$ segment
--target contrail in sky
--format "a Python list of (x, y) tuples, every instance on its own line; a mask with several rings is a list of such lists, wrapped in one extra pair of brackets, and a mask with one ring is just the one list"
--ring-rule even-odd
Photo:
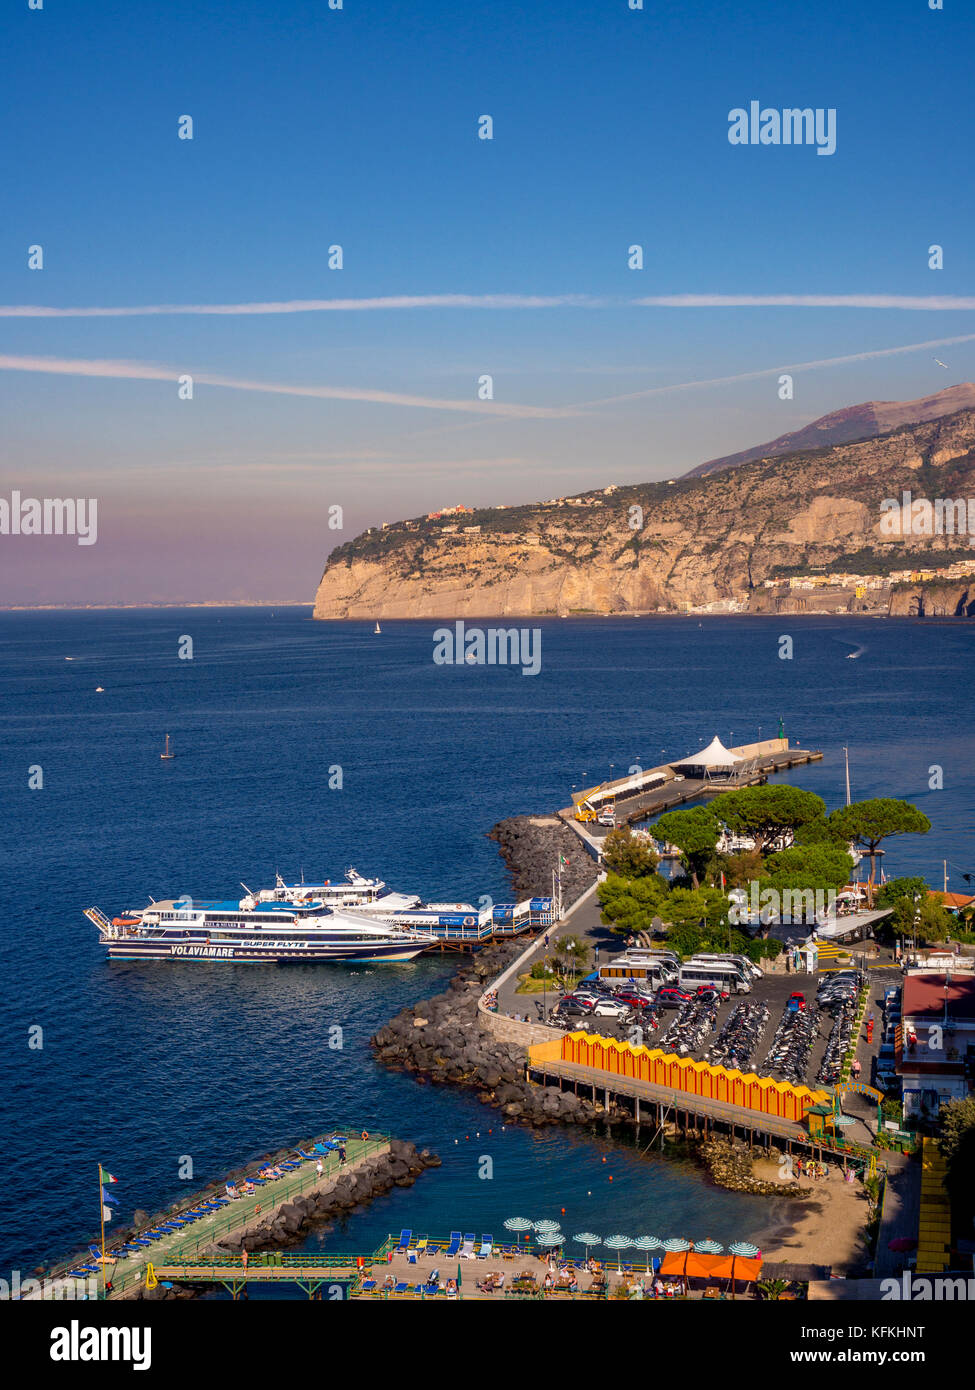
[(63, 307), (36, 305), (0, 305), (0, 318), (117, 318), (155, 316), (252, 316), (331, 312), (354, 312), (420, 309), (519, 309), (629, 307), (695, 308), (722, 308), (777, 307), (882, 309), (925, 311), (975, 310), (975, 297), (943, 295), (931, 296), (902, 296), (886, 294), (853, 294), (821, 295), (791, 294), (754, 295), (744, 294), (690, 294), (621, 298), (576, 294), (538, 295), (499, 293), (478, 295), (468, 294), (403, 295), (357, 298), (311, 299), (213, 304), (173, 304)]
[(222, 376), (206, 372), (191, 372), (130, 361), (98, 359), (67, 359), (25, 356), (0, 355), (0, 370), (112, 379), (166, 381), (175, 386), (180, 375), (190, 375), (195, 384), (252, 392), (472, 413), (487, 416), (514, 418), (563, 418), (578, 413), (574, 407), (543, 407), (512, 402), (430, 398), (367, 388), (353, 388), (277, 383)]

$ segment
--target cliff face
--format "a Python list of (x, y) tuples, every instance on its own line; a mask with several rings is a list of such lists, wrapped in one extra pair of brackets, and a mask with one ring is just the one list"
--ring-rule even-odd
[(889, 616), (948, 617), (975, 617), (975, 583), (928, 583), (924, 584), (896, 586), (891, 595), (889, 607)]
[(882, 533), (880, 502), (909, 490), (915, 498), (965, 498), (975, 494), (975, 410), (962, 410), (949, 417), (901, 428), (873, 439), (748, 463), (707, 477), (610, 489), (555, 503), (487, 510), (435, 520), (415, 519), (364, 534), (332, 552), (317, 591), (314, 614), (317, 618), (432, 618), (631, 613), (674, 610), (728, 600), (749, 601), (777, 567), (855, 568), (879, 560), (888, 568), (932, 565), (947, 551), (975, 550), (969, 535), (891, 538)]

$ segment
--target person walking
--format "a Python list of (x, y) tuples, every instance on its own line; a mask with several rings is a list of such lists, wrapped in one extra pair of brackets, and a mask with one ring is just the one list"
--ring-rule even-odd
[(323, 1166), (322, 1161), (319, 1157), (316, 1164), (316, 1168), (317, 1176), (321, 1177), (323, 1173)]

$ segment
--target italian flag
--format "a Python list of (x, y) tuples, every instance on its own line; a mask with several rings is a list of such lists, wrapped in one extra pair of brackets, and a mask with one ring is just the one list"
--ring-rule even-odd
[(103, 1185), (107, 1183), (115, 1183), (119, 1180), (116, 1177), (99, 1165), (100, 1182)]
[(560, 867), (565, 866), (568, 862), (565, 855), (560, 855), (559, 862)]

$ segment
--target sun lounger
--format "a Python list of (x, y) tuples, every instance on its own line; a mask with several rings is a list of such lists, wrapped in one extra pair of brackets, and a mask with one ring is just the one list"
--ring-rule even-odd
[(377, 1286), (377, 1281), (374, 1279), (363, 1280), (361, 1287), (362, 1292), (369, 1293), (373, 1292)]
[(440, 1291), (439, 1284), (432, 1282), (426, 1284), (421, 1286), (421, 1291), (423, 1295), (428, 1297), (437, 1295)]
[(394, 1287), (393, 1292), (397, 1294), (404, 1294), (414, 1286), (405, 1281), (400, 1281)]
[(459, 1253), (461, 1258), (475, 1258), (475, 1235), (472, 1233), (465, 1233), (463, 1245)]
[(424, 1237), (416, 1242), (416, 1252), (417, 1256), (423, 1256), (424, 1254), (431, 1253), (429, 1249), (429, 1243), (427, 1238)]
[(406, 1253), (409, 1249), (412, 1237), (412, 1231), (404, 1228), (401, 1232), (401, 1236), (398, 1244), (395, 1248), (394, 1253)]
[(450, 1243), (445, 1253), (447, 1257), (451, 1257), (457, 1255), (460, 1249), (462, 1238), (462, 1234), (458, 1231), (454, 1231), (450, 1233)]
[(493, 1236), (489, 1235), (482, 1235), (482, 1242), (477, 1252), (478, 1258), (486, 1258), (491, 1256), (493, 1249)]

